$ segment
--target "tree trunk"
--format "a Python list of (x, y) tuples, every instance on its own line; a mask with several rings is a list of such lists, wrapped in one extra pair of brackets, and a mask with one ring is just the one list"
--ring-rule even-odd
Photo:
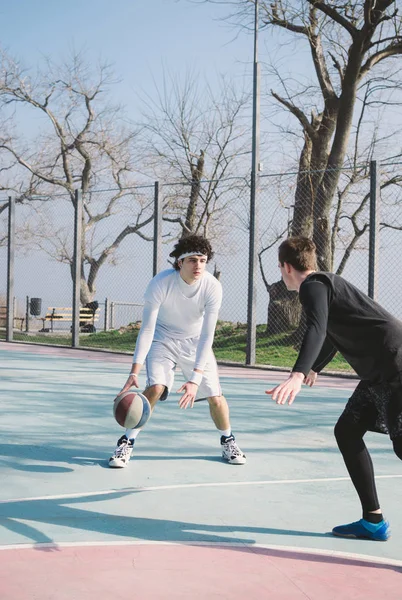
[(88, 303), (93, 301), (96, 293), (96, 288), (94, 288), (90, 289), (85, 278), (86, 277), (81, 277), (80, 288), (80, 301), (83, 306), (84, 306)]
[[(305, 141), (300, 159), (291, 232), (291, 236), (303, 236), (311, 238), (314, 230), (313, 225), (314, 208), (317, 190), (320, 186), (327, 163), (329, 146), (336, 121), (337, 106), (329, 101), (323, 114), (313, 118), (312, 125), (315, 131), (313, 140), (305, 131)], [(266, 330), (267, 334), (287, 332), (296, 329), (292, 335), (292, 340), (298, 340), (304, 331), (304, 323), (300, 320), (302, 312), (297, 293), (287, 291), (283, 281), (273, 283), (269, 290), (270, 296), (268, 311), (268, 321)]]
[(221, 275), (221, 271), (219, 271), (216, 264), (215, 264), (214, 268), (214, 272), (213, 274), (215, 278), (219, 281), (220, 281)]
[(305, 142), (300, 156), (297, 183), (295, 192), (294, 205), (291, 233), (292, 236), (300, 236), (311, 237), (313, 229), (313, 199), (315, 194), (314, 189), (314, 183), (310, 172), (313, 149), (313, 141), (305, 133)]
[(186, 237), (190, 235), (194, 234), (196, 219), (196, 215), (201, 183), (204, 171), (204, 151), (200, 150), (200, 155), (197, 160), (197, 164), (191, 166), (191, 173), (192, 177), (190, 197), (185, 220), (185, 226), (182, 233), (182, 237)]
[(300, 320), (301, 310), (301, 305), (299, 301), (297, 292), (289, 292), (282, 280), (272, 284), (269, 289), (270, 299), (268, 307), (268, 315), (266, 331), (267, 336), (290, 331), (298, 326)]
[(363, 39), (357, 38), (350, 47), (349, 54), (349, 60), (345, 72), (343, 84), (338, 106), (338, 115), (334, 138), (328, 160), (326, 170), (319, 187), (314, 205), (314, 232), (313, 239), (317, 248), (317, 254), (318, 266), (320, 270), (332, 271), (333, 264), (331, 234), (330, 211), (339, 180), (347, 149), (352, 124), (358, 84), (363, 55)]

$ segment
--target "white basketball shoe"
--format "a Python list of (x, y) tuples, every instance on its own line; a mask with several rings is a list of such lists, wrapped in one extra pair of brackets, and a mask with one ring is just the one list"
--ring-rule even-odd
[(113, 455), (109, 458), (109, 467), (114, 468), (123, 468), (127, 466), (130, 460), (133, 449), (134, 444), (134, 440), (128, 440), (126, 436), (124, 435), (118, 440), (116, 448)]
[(222, 454), (222, 458), (230, 464), (242, 465), (246, 463), (246, 456), (243, 452), (238, 446), (233, 435), (228, 436), (230, 437), (221, 436)]

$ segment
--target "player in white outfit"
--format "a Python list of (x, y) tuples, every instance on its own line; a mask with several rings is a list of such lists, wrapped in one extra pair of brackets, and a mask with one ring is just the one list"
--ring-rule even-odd
[[(158, 400), (165, 400), (174, 383), (174, 371), (177, 365), (182, 371), (186, 382), (178, 391), (183, 393), (179, 401), (179, 408), (193, 407), (195, 401), (208, 399), (211, 417), (221, 436), (222, 458), (231, 464), (245, 464), (246, 456), (238, 447), (231, 429), (227, 402), (221, 391), (216, 361), (212, 349), (215, 329), (222, 298), (222, 290), (220, 282), (204, 268), (213, 255), (209, 241), (203, 237), (192, 235), (178, 241), (170, 255), (175, 259), (174, 268), (163, 271), (153, 278), (146, 289), (142, 323), (135, 349), (131, 371), (121, 393), (133, 387), (138, 388), (138, 375), (145, 361), (148, 380), (144, 392), (153, 410)], [(109, 460), (109, 467), (123, 468), (129, 463), (135, 440), (141, 429), (128, 429), (118, 441), (114, 454)]]

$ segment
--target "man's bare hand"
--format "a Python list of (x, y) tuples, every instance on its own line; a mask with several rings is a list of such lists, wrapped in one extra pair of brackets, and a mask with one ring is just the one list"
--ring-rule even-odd
[(310, 370), (304, 380), (304, 383), (310, 387), (312, 387), (316, 381), (317, 377), (317, 373), (311, 370)]
[(138, 389), (139, 387), (138, 374), (131, 373), (128, 378), (125, 384), (121, 390), (118, 395), (119, 395), (127, 391), (131, 388), (133, 387)]
[(302, 384), (305, 377), (303, 373), (299, 373), (293, 372), (286, 381), (276, 386), (276, 387), (266, 391), (265, 393), (271, 395), (273, 400), (278, 404), (284, 404), (288, 401), (289, 405), (292, 404), (296, 396), (299, 392)]
[(178, 393), (183, 392), (184, 393), (179, 401), (179, 408), (185, 409), (188, 407), (192, 408), (194, 405), (195, 398), (198, 389), (198, 385), (192, 382), (187, 382), (178, 390)]

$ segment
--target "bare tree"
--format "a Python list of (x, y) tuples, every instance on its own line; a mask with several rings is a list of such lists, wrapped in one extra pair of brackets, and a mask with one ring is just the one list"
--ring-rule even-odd
[[(299, 165), (300, 172), (295, 197), (292, 235), (312, 235), (317, 246), (320, 269), (331, 270), (332, 266), (330, 214), (342, 168), (347, 152), (359, 87), (371, 71), (402, 54), (402, 23), (395, 0), (348, 0), (342, 3), (336, 3), (324, 0), (277, 0), (273, 2), (260, 1), (262, 25), (267, 28), (279, 28), (293, 38), (301, 38), (308, 46), (317, 83), (316, 91), (319, 95), (321, 106), (316, 109), (317, 99), (311, 105), (311, 81), (308, 87), (283, 95), (272, 90), (272, 96), (297, 119), (303, 131), (304, 143), (300, 156)], [(240, 0), (227, 3), (235, 7), (234, 14), (243, 18), (253, 12), (249, 1)], [(303, 104), (303, 98), (310, 95), (310, 102)]]
[[(336, 195), (336, 201), (333, 205), (331, 219), (332, 226), (331, 235), (331, 247), (334, 260), (333, 271), (339, 275), (343, 274), (346, 265), (355, 249), (368, 251), (367, 233), (370, 226), (369, 201), (371, 196), (370, 181), (370, 161), (377, 153), (377, 147), (385, 143), (392, 146), (398, 139), (401, 132), (396, 129), (380, 135), (378, 121), (372, 123), (372, 135), (361, 140), (361, 134), (364, 129), (364, 121), (368, 96), (365, 92), (357, 125), (353, 134), (351, 147), (352, 153), (347, 161), (348, 168), (344, 168), (339, 179)], [(298, 326), (301, 314), (301, 308), (296, 294), (287, 291), (282, 281), (270, 283), (265, 271), (264, 255), (277, 245), (278, 241), (290, 233), (292, 224), (289, 214), (291, 210), (294, 196), (289, 188), (289, 175), (285, 174), (276, 178), (277, 188), (275, 195), (280, 201), (278, 208), (279, 214), (274, 216), (262, 236), (259, 258), (260, 269), (265, 287), (271, 297), (268, 309), (267, 334), (273, 334), (291, 330)], [(402, 214), (398, 215), (398, 200), (402, 185), (401, 164), (394, 160), (401, 157), (397, 155), (392, 162), (380, 166), (380, 174), (378, 184), (378, 191), (381, 196), (382, 229), (402, 230)], [(297, 342), (301, 332), (297, 329), (290, 339)], [(272, 177), (271, 187), (275, 184)]]
[[(293, 199), (287, 205), (293, 211), (288, 234), (312, 237), (317, 245), (319, 269), (333, 270), (335, 239), (340, 236), (339, 219), (347, 221), (354, 227), (352, 235), (348, 230), (348, 241), (340, 268), (342, 269), (351, 249), (367, 228), (367, 224), (359, 225), (357, 219), (361, 212), (346, 214), (342, 207), (347, 189), (363, 175), (356, 167), (348, 185), (339, 179), (350, 149), (350, 136), (356, 124), (355, 105), (369, 76), (382, 83), (366, 88), (372, 102), (380, 97), (385, 85), (391, 91), (399, 86), (398, 78), (393, 79), (390, 67), (395, 65), (395, 59), (402, 54), (402, 23), (395, 0), (351, 0), (341, 3), (324, 0), (260, 0), (260, 16), (262, 29), (272, 30), (284, 44), (294, 43), (297, 49), (307, 48), (311, 60), (304, 73), (292, 71), (292, 63), (287, 62), (287, 72), (278, 62), (278, 52), (275, 53), (276, 64), (271, 66), (271, 71), (276, 77), (281, 89), (271, 91), (271, 97), (298, 125), (302, 141), (298, 156), (298, 176)], [(240, 28), (253, 29), (254, 8), (249, 0), (216, 0), (228, 7), (227, 20)], [(264, 277), (270, 296), (281, 309), (283, 330), (289, 329), (295, 320), (294, 300), (279, 281), (270, 285)], [(291, 135), (295, 136), (295, 129), (291, 127)], [(200, 0), (211, 3), (215, 0)]]
[[(18, 171), (14, 177), (24, 181), (22, 188), (13, 187), (19, 202), (30, 202), (39, 196), (56, 203), (63, 194), (75, 208), (75, 189), (81, 190), (84, 202), (81, 279), (81, 303), (92, 301), (96, 291), (95, 282), (101, 266), (113, 256), (125, 238), (132, 234), (142, 235), (142, 229), (153, 219), (147, 201), (132, 197), (130, 223), (119, 224), (120, 231), (106, 236), (100, 242), (95, 233), (100, 223), (122, 210), (125, 196), (132, 193), (127, 189), (133, 182), (134, 163), (133, 146), (137, 131), (124, 125), (124, 113), (122, 107), (110, 105), (107, 100), (111, 86), (116, 82), (108, 65), (100, 65), (95, 74), (78, 53), (62, 66), (47, 61), (44, 70), (32, 77), (3, 51), (0, 56), (0, 117), (5, 125), (0, 135), (0, 151)], [(59, 231), (47, 251), (59, 260), (72, 266), (71, 244), (63, 243), (71, 230), (67, 232)], [(20, 117), (25, 111), (25, 116), (42, 116), (42, 127), (32, 141), (16, 133)], [(49, 236), (39, 229), (33, 233), (38, 244), (44, 246), (49, 242)], [(102, 194), (94, 192), (99, 187), (109, 190)]]
[(208, 84), (201, 88), (195, 76), (187, 75), (182, 85), (178, 78), (165, 74), (162, 87), (156, 87), (156, 99), (144, 98), (143, 130), (144, 150), (148, 166), (153, 169), (156, 178), (165, 182), (174, 181), (174, 185), (163, 185), (162, 190), (164, 201), (164, 220), (177, 225), (181, 236), (198, 233), (217, 239), (226, 240), (232, 217), (238, 201), (245, 192), (247, 185), (246, 178), (239, 176), (239, 172), (246, 172), (244, 157), (249, 154), (249, 129), (244, 119), (244, 112), (249, 103), (249, 96), (222, 79), (219, 91), (214, 94)]

